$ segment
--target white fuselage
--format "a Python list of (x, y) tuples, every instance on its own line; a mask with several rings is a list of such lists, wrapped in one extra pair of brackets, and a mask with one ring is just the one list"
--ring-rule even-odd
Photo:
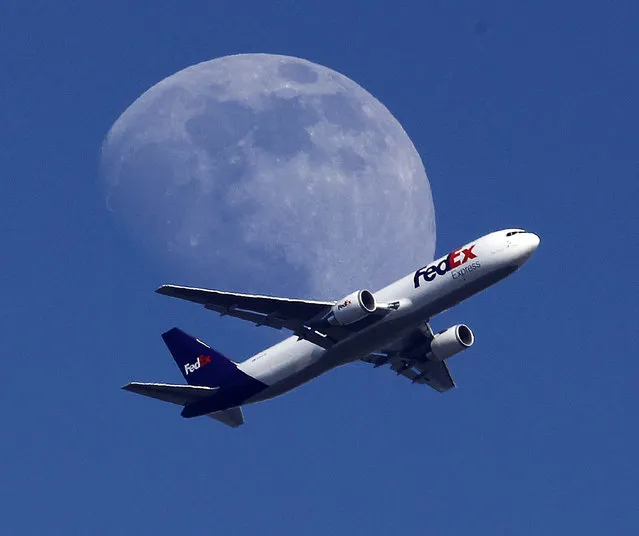
[(377, 303), (399, 302), (399, 307), (374, 324), (337, 343), (328, 350), (296, 336), (292, 336), (252, 357), (238, 366), (240, 370), (267, 385), (267, 389), (245, 403), (250, 403), (274, 397), (297, 387), (337, 366), (358, 360), (382, 348), (392, 348), (393, 343), (431, 318), (502, 279), (520, 267), (532, 254), (539, 244), (539, 236), (519, 229), (508, 229), (486, 235), (435, 261), (374, 293)]

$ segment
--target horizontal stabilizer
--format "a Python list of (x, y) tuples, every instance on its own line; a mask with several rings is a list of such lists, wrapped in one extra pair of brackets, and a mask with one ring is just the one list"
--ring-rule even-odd
[[(215, 395), (219, 387), (214, 388), (201, 386), (179, 385), (155, 383), (148, 383), (132, 382), (122, 387), (124, 390), (171, 403), (184, 406), (204, 399)], [(208, 414), (211, 417), (226, 425), (234, 428), (244, 424), (244, 419), (241, 407), (234, 407), (229, 409)]]
[(215, 388), (200, 386), (178, 385), (155, 383), (147, 383), (131, 382), (123, 387), (124, 390), (143, 395), (149, 397), (179, 405), (184, 405), (192, 403), (214, 395), (219, 388)]
[(222, 423), (234, 428), (244, 424), (243, 412), (241, 407), (235, 407), (227, 410), (208, 414), (208, 416), (217, 420)]

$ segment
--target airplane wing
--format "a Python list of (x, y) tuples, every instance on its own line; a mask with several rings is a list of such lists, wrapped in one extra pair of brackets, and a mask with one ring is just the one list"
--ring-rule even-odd
[(379, 353), (371, 354), (361, 360), (372, 363), (376, 368), (390, 363), (390, 368), (398, 375), (408, 378), (414, 383), (427, 385), (440, 392), (445, 392), (455, 387), (455, 383), (445, 362), (426, 359), (426, 355), (433, 337), (433, 333), (429, 325), (426, 321), (422, 327), (415, 330), (386, 349), (382, 349)]
[(381, 311), (349, 326), (331, 326), (321, 320), (337, 302), (333, 301), (318, 301), (234, 293), (215, 290), (169, 285), (163, 285), (155, 291), (160, 294), (202, 304), (205, 308), (216, 312), (223, 316), (227, 315), (253, 322), (257, 326), (265, 325), (277, 329), (289, 329), (297, 336), (325, 348), (329, 348), (339, 341), (377, 320), (388, 311)]
[(380, 364), (380, 359), (386, 360), (387, 356), (375, 354), (371, 354), (361, 360), (379, 366), (387, 363), (391, 363), (391, 368), (396, 374), (407, 378), (414, 383), (427, 385), (440, 392), (445, 392), (455, 387), (455, 383), (445, 362), (430, 361), (420, 362), (413, 362), (406, 360), (401, 354), (397, 354), (390, 358), (390, 360)]

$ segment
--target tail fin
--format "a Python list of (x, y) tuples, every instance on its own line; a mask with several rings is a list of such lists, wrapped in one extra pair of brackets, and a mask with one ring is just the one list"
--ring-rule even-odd
[(188, 384), (197, 386), (218, 387), (226, 384), (233, 383), (233, 379), (237, 377), (239, 371), (234, 363), (221, 354), (199, 340), (189, 335), (176, 327), (162, 334), (164, 341), (185, 378)]

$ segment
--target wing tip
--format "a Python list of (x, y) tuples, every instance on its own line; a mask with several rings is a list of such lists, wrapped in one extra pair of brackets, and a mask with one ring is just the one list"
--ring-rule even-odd
[(140, 386), (142, 385), (138, 382), (130, 382), (125, 385), (122, 386), (121, 389), (128, 392), (131, 392), (136, 394), (140, 394)]
[(155, 292), (162, 295), (169, 295), (170, 291), (173, 286), (168, 284), (164, 284), (155, 289)]

